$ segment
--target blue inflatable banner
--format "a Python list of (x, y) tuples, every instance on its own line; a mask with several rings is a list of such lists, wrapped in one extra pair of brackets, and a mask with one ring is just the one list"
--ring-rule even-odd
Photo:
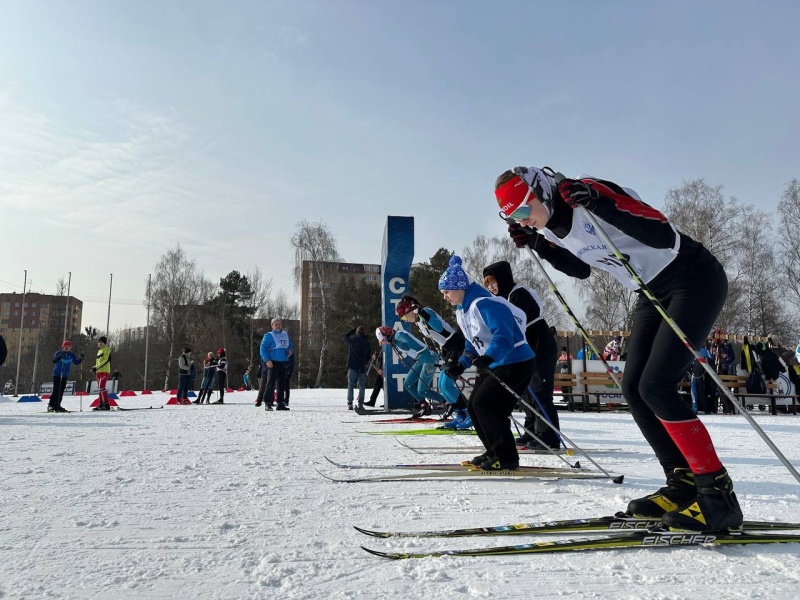
[[(389, 216), (385, 228), (382, 252), (382, 324), (397, 330), (403, 329), (403, 323), (396, 317), (396, 307), (402, 296), (409, 293), (409, 277), (414, 254), (414, 218)], [(403, 389), (403, 382), (408, 369), (389, 345), (383, 347), (384, 353), (384, 393), (386, 410), (399, 409), (412, 409), (414, 400), (412, 396)]]

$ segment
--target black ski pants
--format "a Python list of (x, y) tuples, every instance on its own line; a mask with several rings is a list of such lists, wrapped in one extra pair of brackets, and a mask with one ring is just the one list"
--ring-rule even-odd
[[(533, 376), (530, 382), (530, 387), (535, 394), (535, 398), (528, 394), (526, 400), (556, 428), (560, 429), (559, 415), (553, 401), (554, 377), (558, 356), (555, 340), (550, 336), (551, 344), (540, 342), (536, 353)], [(531, 409), (523, 405), (523, 411), (526, 415), (525, 428), (535, 433), (537, 437), (550, 447), (556, 448), (560, 446), (560, 439), (558, 435), (544, 420), (537, 417)]]
[(60, 408), (67, 382), (67, 377), (53, 377), (53, 390), (49, 402), (49, 406), (56, 408)]
[(534, 367), (534, 359), (524, 361), (498, 367), (492, 370), (492, 374), (479, 372), (474, 384), (468, 403), (468, 410), (479, 438), (491, 456), (505, 462), (518, 461), (519, 457), (511, 430), (509, 420), (511, 414), (519, 399), (496, 380), (500, 379), (519, 396), (523, 395), (530, 380)]
[(223, 371), (218, 370), (216, 374), (217, 383), (220, 396), (219, 397), (220, 401), (224, 400), (224, 396), (227, 385), (227, 373)]
[[(662, 421), (682, 421), (696, 419), (689, 402), (678, 393), (678, 384), (694, 359), (692, 354), (648, 299), (642, 294), (636, 303), (622, 385), (623, 393), (635, 421), (666, 472), (678, 467), (688, 468), (688, 463), (664, 427)], [(726, 299), (728, 286), (727, 278), (720, 264), (715, 260), (702, 262), (704, 267), (688, 268), (682, 278), (668, 293), (657, 296), (667, 312), (697, 349), (705, 342)]]
[(286, 362), (271, 360), (273, 366), (268, 370), (267, 380), (264, 392), (264, 402), (272, 403), (277, 387), (277, 400), (278, 404), (285, 403), (285, 387), (286, 379), (284, 373)]

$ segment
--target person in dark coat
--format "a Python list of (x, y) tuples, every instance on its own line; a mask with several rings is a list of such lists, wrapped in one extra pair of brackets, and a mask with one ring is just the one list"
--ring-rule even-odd
[(288, 355), (284, 372), (285, 401), (285, 405), (288, 406), (290, 398), (290, 381), (292, 376), (294, 372), (295, 364), (295, 357), (294, 353)]
[(359, 326), (346, 332), (341, 340), (349, 346), (347, 363), (348, 375), (347, 402), (349, 410), (354, 409), (354, 389), (357, 383), (359, 388), (358, 397), (358, 408), (363, 410), (364, 406), (366, 375), (371, 353), (371, 345), (363, 326)]
[(377, 399), (384, 385), (383, 372), (383, 350), (380, 348), (373, 353), (371, 365), (375, 370), (376, 374), (375, 380), (369, 401), (364, 403), (365, 406), (375, 407)]
[(3, 366), (7, 357), (8, 353), (7, 346), (5, 340), (1, 334), (0, 336), (0, 366)]
[[(493, 294), (504, 298), (524, 312), (527, 320), (525, 331), (526, 341), (535, 354), (535, 365), (532, 378), (528, 388), (528, 395), (531, 405), (556, 429), (560, 428), (559, 417), (553, 401), (555, 370), (558, 358), (557, 344), (543, 315), (543, 306), (538, 294), (534, 289), (518, 285), (514, 280), (510, 264), (506, 261), (500, 261), (483, 268), (484, 285)], [(524, 426), (526, 430), (533, 432), (540, 442), (525, 431), (517, 441), (519, 445), (525, 444), (530, 449), (560, 448), (560, 438), (558, 433), (534, 413), (533, 409), (522, 405), (526, 417)]]

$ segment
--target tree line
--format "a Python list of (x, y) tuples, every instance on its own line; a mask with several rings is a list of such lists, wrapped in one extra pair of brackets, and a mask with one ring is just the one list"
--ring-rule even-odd
[[(202, 359), (202, 353), (224, 345), (230, 358), (229, 379), (237, 383), (246, 369), (256, 367), (259, 361), (258, 347), (265, 328), (256, 327), (258, 320), (279, 317), (285, 321), (299, 319), (298, 304), (289, 302), (281, 290), (273, 294), (273, 282), (257, 268), (244, 273), (234, 270), (215, 283), (208, 279), (179, 245), (166, 251), (156, 263), (149, 289), (145, 289), (145, 305), (150, 298), (151, 326), (147, 356), (148, 372), (144, 382), (145, 339), (126, 337), (120, 329), (108, 336), (113, 353), (112, 364), (123, 372), (123, 387), (158, 389), (174, 387), (177, 377), (175, 362), (185, 342), (194, 348), (196, 359)], [(800, 180), (793, 179), (785, 185), (775, 215), (723, 193), (723, 188), (697, 178), (667, 192), (662, 211), (678, 229), (705, 245), (720, 260), (729, 278), (729, 295), (715, 327), (729, 334), (766, 336), (773, 333), (792, 343), (800, 338)], [(298, 386), (305, 387), (345, 387), (347, 346), (340, 339), (349, 328), (364, 324), (370, 334), (381, 322), (381, 290), (378, 284), (344, 278), (330, 288), (321, 287), (318, 327), (294, 335), (303, 338), (303, 352), (297, 355)], [(510, 263), (518, 283), (537, 289), (545, 302), (545, 319), (559, 329), (573, 330), (571, 322), (553, 296), (529, 254), (517, 249), (504, 232), (491, 236), (479, 234), (461, 251), (465, 269), (472, 279), (481, 283), (484, 266), (502, 259)], [(574, 282), (585, 311), (581, 322), (589, 329), (629, 330), (636, 297), (604, 272), (595, 270), (589, 279)], [(294, 284), (300, 285), (303, 261), (309, 261), (317, 281), (327, 280), (335, 263), (342, 262), (334, 235), (325, 223), (300, 220), (289, 242), (294, 250)], [(418, 264), (410, 276), (410, 293), (454, 323), (453, 309), (442, 300), (437, 281), (455, 252), (441, 247), (429, 260)], [(41, 333), (38, 355), (32, 350), (22, 357), (20, 391), (27, 391), (33, 383), (50, 380), (51, 352), (61, 345), (59, 331)], [(83, 350), (93, 360), (97, 328), (90, 326), (73, 343), (76, 351)], [(558, 288), (566, 284), (551, 269)], [(6, 379), (15, 365), (7, 364)]]

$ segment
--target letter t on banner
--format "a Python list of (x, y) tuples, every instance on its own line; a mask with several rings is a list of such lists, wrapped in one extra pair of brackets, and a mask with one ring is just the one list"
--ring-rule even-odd
[[(396, 315), (396, 307), (402, 296), (409, 293), (408, 284), (414, 252), (414, 217), (404, 217), (388, 216), (384, 236), (382, 252), (382, 324), (397, 330), (403, 329), (402, 324)], [(403, 381), (408, 370), (389, 346), (384, 346), (384, 393), (386, 410), (413, 408), (413, 397), (403, 389)]]

